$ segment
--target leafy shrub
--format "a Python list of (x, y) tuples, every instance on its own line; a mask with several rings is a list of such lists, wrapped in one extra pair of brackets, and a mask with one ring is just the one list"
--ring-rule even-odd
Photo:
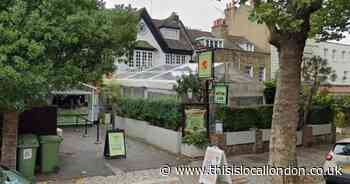
[(123, 117), (145, 121), (150, 122), (150, 124), (156, 126), (165, 128), (173, 130), (178, 130), (181, 125), (181, 108), (180, 104), (176, 99), (172, 98), (166, 98), (164, 97), (155, 99), (155, 98), (146, 99), (138, 98), (122, 97), (117, 100), (117, 115)]
[(343, 112), (339, 111), (336, 113), (335, 120), (336, 127), (340, 128), (344, 128), (346, 126), (345, 121), (345, 114)]
[(323, 95), (317, 94), (319, 95), (314, 96), (312, 100), (312, 105), (314, 106), (318, 106), (327, 107), (325, 106), (331, 107), (334, 103), (335, 101), (331, 96), (327, 95)]
[(183, 137), (182, 142), (189, 145), (193, 145), (199, 148), (204, 148), (208, 146), (209, 144), (209, 140), (205, 131), (195, 131), (190, 134), (187, 134)]

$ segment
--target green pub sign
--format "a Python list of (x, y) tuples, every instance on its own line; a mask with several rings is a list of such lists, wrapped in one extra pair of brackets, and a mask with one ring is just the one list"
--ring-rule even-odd
[(216, 84), (214, 88), (215, 97), (214, 97), (216, 105), (217, 104), (222, 104), (227, 105), (228, 103), (228, 86), (224, 84)]

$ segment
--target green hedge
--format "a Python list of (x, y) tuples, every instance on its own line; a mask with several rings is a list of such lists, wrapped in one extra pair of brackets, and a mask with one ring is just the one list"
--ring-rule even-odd
[[(217, 118), (224, 122), (224, 131), (230, 132), (235, 131), (245, 131), (251, 129), (249, 128), (269, 129), (271, 128), (273, 111), (273, 107), (274, 106), (271, 105), (251, 107), (239, 108), (234, 108), (222, 107), (218, 108), (217, 114)], [(310, 118), (310, 123), (315, 124), (323, 124), (333, 122), (334, 114), (331, 108), (327, 107), (314, 107), (311, 111)]]
[(224, 131), (245, 131), (255, 127), (257, 128), (266, 129), (270, 128), (272, 119), (273, 106), (260, 106), (256, 107), (236, 108), (234, 108), (222, 107), (217, 109), (217, 117), (218, 119), (223, 121), (224, 123)]
[[(122, 117), (140, 120), (149, 122), (153, 125), (173, 130), (178, 130), (181, 126), (182, 116), (180, 103), (175, 98), (151, 98), (149, 99), (124, 97), (117, 100), (117, 114)], [(216, 118), (224, 122), (224, 131), (245, 131), (251, 128), (267, 129), (271, 128), (273, 109), (272, 105), (240, 108), (217, 107)], [(331, 108), (327, 107), (315, 107), (311, 110), (310, 119), (311, 124), (321, 124), (333, 122), (334, 114)]]
[(169, 129), (174, 130), (178, 130), (181, 125), (181, 108), (180, 104), (176, 99), (172, 98), (156, 98), (158, 99), (151, 98), (147, 99), (139, 98), (130, 98), (124, 97), (118, 99), (117, 104), (117, 112), (118, 116), (150, 122), (152, 125)]
[(329, 107), (325, 107), (317, 106), (311, 109), (310, 116), (310, 122), (313, 124), (323, 124), (333, 122), (334, 118), (334, 114), (333, 110)]

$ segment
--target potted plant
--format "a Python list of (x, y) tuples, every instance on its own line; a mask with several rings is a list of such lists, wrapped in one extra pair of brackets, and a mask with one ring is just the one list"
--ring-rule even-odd
[(186, 156), (193, 157), (199, 157), (204, 156), (205, 152), (205, 148), (209, 145), (209, 140), (205, 131), (195, 131), (185, 135), (182, 140), (181, 153)]

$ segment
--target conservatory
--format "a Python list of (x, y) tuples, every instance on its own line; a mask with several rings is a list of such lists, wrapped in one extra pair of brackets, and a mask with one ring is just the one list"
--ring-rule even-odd
[[(121, 94), (124, 96), (141, 97), (146, 98), (164, 96), (175, 96), (177, 95), (173, 87), (177, 85), (176, 79), (180, 79), (182, 75), (197, 74), (197, 63), (187, 63), (189, 64), (167, 65), (160, 65), (141, 72), (130, 72), (126, 71), (116, 74), (113, 79), (121, 86)], [(263, 104), (263, 93), (264, 87), (262, 83), (236, 70), (228, 64), (220, 63), (215, 63), (215, 67), (214, 71), (216, 80), (225, 81), (229, 86), (229, 104), (234, 105), (243, 106), (248, 105)]]

